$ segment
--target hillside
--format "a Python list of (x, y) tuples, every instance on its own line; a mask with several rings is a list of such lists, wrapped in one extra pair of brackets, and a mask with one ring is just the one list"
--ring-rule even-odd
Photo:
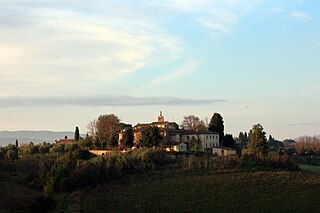
[(314, 174), (297, 172), (271, 172), (262, 171), (258, 172), (213, 173), (209, 172), (196, 172), (180, 174), (170, 174), (164, 176), (160, 174), (141, 176), (124, 180), (115, 181), (110, 184), (102, 184), (94, 188), (83, 190), (81, 196), (82, 200), (81, 208), (86, 212), (319, 212), (320, 208), (318, 204), (318, 195), (320, 188), (320, 177)]
[(18, 140), (20, 144), (32, 142), (35, 143), (40, 143), (45, 142), (52, 143), (56, 140), (63, 138), (67, 135), (68, 138), (73, 138), (74, 136), (74, 132), (66, 131), (57, 132), (49, 131), (0, 131), (0, 146), (4, 146), (8, 144), (14, 144), (16, 140)]

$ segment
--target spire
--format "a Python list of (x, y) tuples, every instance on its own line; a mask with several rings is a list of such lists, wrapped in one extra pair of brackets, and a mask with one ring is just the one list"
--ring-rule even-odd
[(160, 115), (158, 117), (158, 122), (164, 122), (164, 116), (162, 115), (162, 111), (160, 111)]

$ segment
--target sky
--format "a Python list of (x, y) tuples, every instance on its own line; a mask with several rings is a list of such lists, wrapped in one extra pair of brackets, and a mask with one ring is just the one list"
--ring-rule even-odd
[(102, 114), (115, 114), (124, 122), (134, 124), (155, 121), (161, 110), (166, 119), (181, 124), (184, 115), (195, 115), (203, 119), (210, 118), (216, 111), (224, 117), (225, 132), (237, 136), (240, 131), (249, 131), (254, 124), (260, 123), (266, 132), (280, 140), (306, 135), (320, 135), (320, 12), (320, 1), (308, 0), (152, 0), (145, 1), (113, 0), (108, 1), (96, 0), (89, 1), (79, 0), (0, 0), (0, 130), (32, 130), (73, 131), (78, 125), (82, 134), (86, 132), (88, 123)]

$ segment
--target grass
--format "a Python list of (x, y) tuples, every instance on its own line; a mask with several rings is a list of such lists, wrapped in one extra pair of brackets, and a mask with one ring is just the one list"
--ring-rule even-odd
[(305, 170), (303, 171), (308, 171), (313, 172), (320, 173), (320, 166), (315, 166), (304, 164), (299, 164), (300, 169)]
[(315, 174), (300, 172), (265, 172), (236, 172), (230, 173), (198, 172), (167, 175), (155, 174), (151, 175), (135, 176), (105, 184), (99, 185), (92, 189), (83, 190), (81, 197), (82, 209), (86, 212), (193, 212), (320, 212), (320, 207), (318, 204), (318, 198), (320, 191), (320, 177)]

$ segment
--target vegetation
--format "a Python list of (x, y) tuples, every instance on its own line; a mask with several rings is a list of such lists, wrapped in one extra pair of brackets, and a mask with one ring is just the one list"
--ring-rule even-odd
[(78, 126), (77, 128), (76, 126), (74, 138), (77, 143), (80, 139), (80, 134)]
[(318, 204), (318, 192), (320, 189), (320, 179), (317, 175), (295, 172), (285, 172), (281, 171), (275, 172), (248, 172), (242, 173), (208, 172), (194, 171), (196, 172), (162, 174), (154, 173), (154, 174), (134, 176), (123, 180), (117, 180), (109, 184), (100, 185), (92, 189), (87, 189), (82, 192), (82, 207), (85, 212), (98, 212), (97, 209), (107, 212), (219, 212), (319, 212), (320, 208)]
[(222, 146), (232, 148), (235, 146), (235, 141), (232, 135), (230, 134), (226, 134), (224, 137), (222, 144)]
[(120, 123), (120, 120), (116, 115), (112, 114), (108, 114), (104, 115), (100, 115), (97, 120), (95, 120), (89, 123), (88, 128), (92, 137), (94, 138), (94, 142), (95, 147), (100, 148), (104, 148), (113, 146), (117, 145), (117, 137), (116, 137)]
[(128, 128), (124, 130), (123, 133), (123, 137), (121, 143), (124, 146), (128, 148), (132, 148), (134, 144), (133, 143), (134, 139), (134, 135), (133, 130), (132, 128)]
[(210, 121), (208, 130), (211, 131), (220, 133), (219, 134), (219, 138), (220, 144), (222, 143), (224, 136), (224, 122), (222, 116), (218, 113), (214, 113)]
[(200, 149), (201, 151), (202, 147), (203, 149), (202, 144), (201, 140), (197, 139), (199, 138), (191, 138), (189, 142), (188, 150), (191, 151), (198, 153)]
[[(235, 156), (219, 157), (208, 153), (200, 152), (202, 143), (198, 138), (191, 138), (188, 144), (188, 153), (167, 153), (161, 147), (162, 136), (158, 127), (149, 126), (142, 131), (138, 148), (133, 147), (133, 130), (131, 125), (121, 123), (117, 116), (111, 114), (101, 116), (89, 124), (90, 132), (82, 139), (77, 126), (75, 132), (76, 144), (51, 144), (47, 143), (18, 146), (18, 141), (13, 145), (0, 148), (0, 186), (3, 190), (0, 200), (1, 210), (12, 212), (23, 210), (34, 212), (45, 212), (49, 208), (58, 211), (74, 211), (73, 206), (76, 201), (80, 211), (94, 212), (98, 209), (102, 209), (108, 212), (130, 212), (139, 210), (139, 212), (197, 212), (201, 211), (224, 212), (243, 211), (248, 212), (275, 212), (284, 208), (290, 212), (316, 212), (320, 210), (316, 202), (317, 196), (316, 192), (320, 190), (320, 172), (319, 140), (315, 138), (302, 138), (297, 143), (289, 141), (290, 155), (287, 155), (288, 149), (282, 142), (275, 140), (270, 134), (268, 142), (265, 133), (261, 124), (254, 125), (247, 138), (247, 133), (240, 133), (236, 144), (232, 135), (226, 134), (222, 141), (222, 146), (233, 147), (241, 145), (245, 148), (243, 155)], [(102, 156), (96, 156), (90, 153), (88, 149), (97, 148), (106, 148), (116, 145), (120, 131), (122, 135), (121, 146), (129, 147), (127, 152), (112, 151)], [(195, 116), (185, 116), (185, 129), (201, 131), (205, 123)], [(223, 120), (221, 114), (215, 113), (212, 118), (209, 127), (220, 134), (224, 134)], [(302, 170), (315, 173), (301, 173)]]
[(305, 138), (300, 138), (295, 145), (295, 148), (298, 155), (313, 155), (320, 156), (320, 139), (319, 139), (315, 137), (303, 137)]
[(207, 129), (203, 120), (202, 120), (198, 117), (194, 115), (187, 115), (189, 116), (184, 116), (184, 119), (182, 123), (183, 128), (187, 130), (191, 130), (200, 131), (207, 130)]
[(160, 131), (158, 127), (152, 126), (148, 126), (150, 127), (147, 127), (142, 131), (141, 136), (139, 142), (141, 146), (146, 147), (155, 147), (159, 145), (162, 138), (160, 134)]
[(251, 130), (250, 130), (248, 138), (248, 144), (244, 154), (251, 157), (256, 160), (264, 160), (267, 155), (268, 151), (267, 140), (265, 135), (267, 134), (263, 131), (263, 128), (261, 124), (255, 124)]

